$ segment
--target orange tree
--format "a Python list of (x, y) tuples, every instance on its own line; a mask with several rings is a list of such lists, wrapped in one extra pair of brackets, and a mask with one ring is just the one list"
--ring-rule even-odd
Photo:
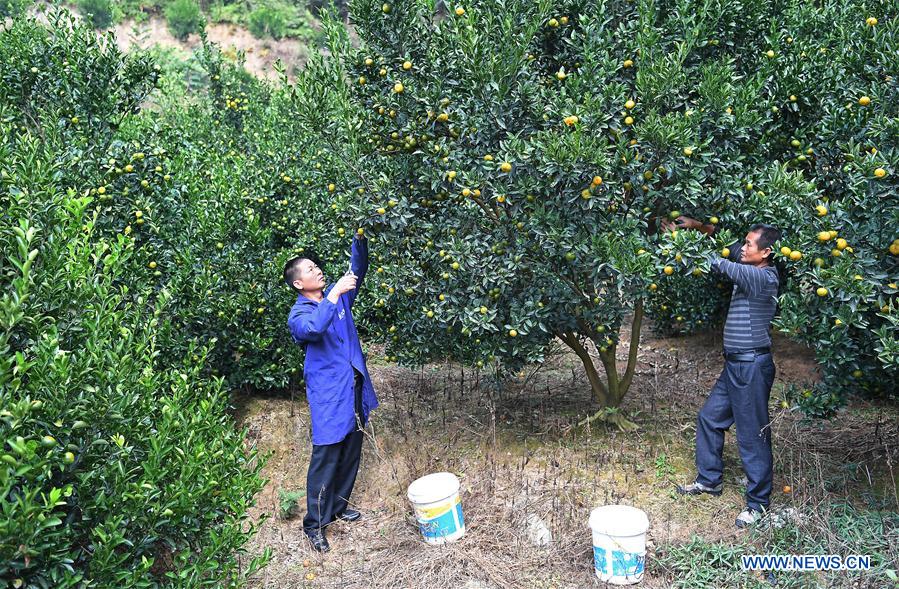
[(155, 293), (167, 293), (172, 320), (164, 327), (166, 345), (159, 350), (161, 364), (182, 356), (191, 347), (212, 342), (202, 370), (225, 377), (229, 386), (274, 389), (297, 385), (301, 377), (302, 351), (289, 340), (284, 319), (296, 296), (279, 279), (286, 258), (299, 254), (317, 256), (330, 276), (342, 273), (353, 228), (340, 226), (332, 201), (358, 189), (345, 181), (346, 173), (316, 137), (305, 135), (297, 124), (289, 87), (261, 82), (227, 59), (212, 44), (205, 44), (196, 55), (202, 72), (191, 91), (178, 82), (178, 72), (163, 68), (160, 80), (162, 91), (153, 95), (153, 111), (128, 120), (102, 152), (97, 153), (87, 190), (98, 218), (98, 228), (105, 236), (126, 236), (135, 246), (134, 267), (122, 280), (130, 286), (153, 285)]
[[(202, 373), (211, 342), (180, 345), (170, 292), (144, 274), (146, 245), (129, 232), (109, 233), (100, 207), (108, 150), (117, 153), (118, 129), (138, 112), (157, 82), (154, 68), (146, 58), (121, 56), (111, 37), (102, 38), (63, 14), (52, 14), (46, 24), (28, 16), (7, 23), (0, 33), (0, 247), (0, 442), (0, 576), (12, 587), (238, 587), (265, 559), (264, 555), (242, 562), (239, 555), (255, 529), (245, 516), (263, 482), (259, 475), (262, 464), (228, 414), (229, 393), (223, 382)], [(130, 154), (123, 166), (139, 167), (141, 176), (167, 186), (162, 174), (146, 167), (159, 153)], [(129, 185), (135, 193), (146, 186), (122, 184), (118, 199)], [(160, 362), (160, 349), (170, 353)]]
[[(509, 369), (539, 358), (555, 337), (571, 347), (583, 362), (596, 401), (607, 408), (620, 404), (635, 371), (640, 326), (647, 308), (664, 310), (656, 291), (678, 301), (684, 288), (665, 282), (678, 280), (709, 290), (708, 259), (758, 220), (778, 223), (805, 257), (794, 260), (780, 326), (801, 338), (812, 340), (828, 375), (870, 368), (871, 384), (895, 372), (895, 331), (891, 312), (895, 258), (887, 250), (896, 237), (895, 162), (895, 79), (887, 75), (887, 59), (896, 48), (895, 24), (868, 20), (860, 4), (843, 4), (818, 12), (800, 6), (634, 2), (536, 2), (487, 0), (456, 5), (360, 0), (351, 3), (351, 15), (360, 39), (358, 48), (332, 29), (330, 46), (336, 59), (318, 65), (318, 81), (301, 80), (301, 92), (330, 83), (344, 108), (338, 120), (309, 120), (323, 136), (340, 136), (349, 167), (372, 188), (342, 208), (345, 214), (376, 233), (391, 251), (391, 264), (378, 269), (379, 304), (395, 313), (394, 325), (385, 327), (391, 353), (408, 363), (448, 356), (480, 365), (499, 359)], [(853, 250), (813, 265), (817, 227), (847, 232)], [(683, 214), (723, 227), (713, 241), (690, 231), (660, 234), (660, 219)], [(829, 329), (834, 314), (852, 312), (854, 326), (840, 333)], [(630, 345), (618, 364), (619, 331), (629, 321)], [(843, 376), (822, 388), (822, 397), (847, 380)], [(826, 283), (833, 297), (818, 297), (815, 290)], [(819, 217), (817, 206), (835, 209)], [(738, 10), (740, 19), (723, 17)], [(710, 301), (717, 314), (724, 306)]]

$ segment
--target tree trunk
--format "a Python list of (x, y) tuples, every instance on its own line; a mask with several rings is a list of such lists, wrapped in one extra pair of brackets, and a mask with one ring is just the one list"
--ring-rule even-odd
[[(617, 344), (607, 347), (605, 351), (600, 351), (599, 356), (605, 372), (605, 380), (601, 377), (586, 347), (578, 338), (578, 334), (571, 332), (558, 334), (561, 340), (572, 349), (582, 362), (589, 381), (594, 399), (602, 409), (618, 407), (627, 393), (632, 382), (636, 367), (642, 323), (644, 313), (643, 300), (639, 299), (635, 306), (631, 327), (631, 338), (629, 348), (628, 361), (624, 374), (619, 377), (616, 361)], [(592, 333), (583, 334), (595, 342), (599, 335), (591, 330)]]
[(612, 407), (608, 389), (601, 378), (585, 346), (581, 344), (575, 333), (563, 333), (558, 335), (562, 341), (572, 349), (582, 362), (590, 384), (594, 399), (602, 407)]

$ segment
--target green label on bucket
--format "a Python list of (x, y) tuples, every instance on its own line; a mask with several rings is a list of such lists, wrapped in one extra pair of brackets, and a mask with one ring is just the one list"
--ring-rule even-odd
[(434, 538), (439, 537), (448, 536), (455, 533), (464, 526), (464, 522), (462, 513), (461, 502), (456, 502), (455, 505), (440, 515), (429, 519), (419, 519), (419, 523), (422, 534), (426, 537)]
[(603, 548), (594, 546), (594, 563), (597, 570), (604, 575), (631, 577), (638, 575), (644, 572), (645, 562), (645, 556), (637, 553), (632, 553), (616, 550), (608, 551)]

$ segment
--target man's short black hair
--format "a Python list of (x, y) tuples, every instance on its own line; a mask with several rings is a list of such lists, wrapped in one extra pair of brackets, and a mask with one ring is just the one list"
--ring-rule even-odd
[(289, 259), (286, 263), (284, 268), (283, 277), (286, 284), (296, 292), (301, 292), (292, 283), (299, 278), (300, 264), (309, 258), (300, 256)]
[[(757, 246), (760, 251), (773, 246), (776, 242), (782, 238), (782, 231), (775, 227), (769, 224), (759, 223), (751, 226), (749, 232), (759, 232), (759, 237), (757, 241)], [(769, 261), (773, 260), (774, 252), (769, 255), (767, 259)]]

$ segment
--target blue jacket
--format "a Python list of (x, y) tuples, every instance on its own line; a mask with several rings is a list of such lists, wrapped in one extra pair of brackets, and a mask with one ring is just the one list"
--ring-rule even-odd
[(352, 243), (351, 267), (358, 278), (356, 289), (340, 296), (336, 305), (326, 298), (334, 284), (325, 288), (323, 301), (315, 302), (300, 293), (289, 314), (288, 325), (293, 340), (305, 348), (304, 376), (312, 423), (312, 441), (314, 445), (325, 445), (339, 442), (356, 429), (355, 410), (354, 369), (364, 376), (362, 405), (363, 421), (367, 422), (370, 411), (378, 405), (352, 316), (351, 309), (368, 267), (368, 248), (366, 238), (353, 238)]

